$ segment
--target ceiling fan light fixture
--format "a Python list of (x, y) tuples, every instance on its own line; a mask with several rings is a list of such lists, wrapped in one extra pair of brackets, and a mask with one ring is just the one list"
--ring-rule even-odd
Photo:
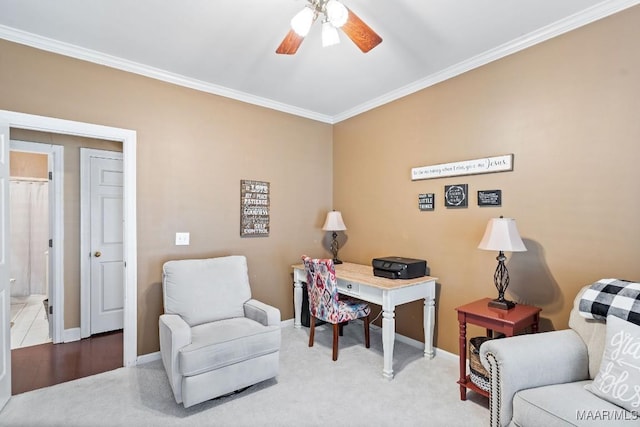
[(341, 3), (336, 0), (329, 0), (326, 4), (325, 8), (325, 12), (327, 19), (334, 27), (339, 28), (343, 26), (347, 22), (349, 13), (347, 8)]
[(308, 7), (306, 7), (296, 14), (291, 20), (291, 27), (299, 36), (304, 37), (308, 34), (313, 23), (314, 19), (315, 12)]
[(339, 35), (336, 27), (334, 27), (332, 23), (328, 21), (325, 21), (322, 26), (322, 47), (326, 47), (338, 44), (340, 43)]

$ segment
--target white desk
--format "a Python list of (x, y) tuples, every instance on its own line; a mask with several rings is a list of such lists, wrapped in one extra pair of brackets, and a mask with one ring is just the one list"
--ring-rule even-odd
[[(382, 333), (384, 361), (383, 370), (383, 376), (388, 379), (393, 379), (393, 354), (395, 335), (395, 306), (406, 303), (424, 299), (424, 310), (423, 323), (425, 343), (424, 355), (430, 358), (434, 357), (433, 339), (435, 316), (435, 282), (437, 278), (426, 276), (414, 279), (388, 279), (374, 276), (372, 266), (349, 263), (335, 265), (339, 293), (353, 297), (382, 306)], [(295, 314), (294, 327), (301, 328), (302, 287), (306, 280), (306, 273), (303, 264), (293, 265), (294, 285), (294, 304)]]

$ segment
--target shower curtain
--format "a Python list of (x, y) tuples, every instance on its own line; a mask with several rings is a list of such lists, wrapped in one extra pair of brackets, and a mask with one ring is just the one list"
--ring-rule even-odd
[(48, 182), (40, 180), (17, 180), (12, 178), (10, 184), (10, 239), (11, 249), (10, 270), (11, 278), (15, 279), (11, 285), (11, 296), (27, 296), (33, 294), (40, 294), (47, 295), (48, 244), (49, 234)]

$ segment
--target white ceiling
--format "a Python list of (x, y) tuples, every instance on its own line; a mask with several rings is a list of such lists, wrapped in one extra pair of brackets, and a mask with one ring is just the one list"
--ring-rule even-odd
[(289, 29), (289, 20), (305, 5), (305, 0), (190, 0), (184, 1), (148, 0), (0, 0), (0, 38), (6, 39), (267, 107), (329, 123), (338, 122), (466, 71), (639, 3), (635, 0), (344, 0), (345, 4), (383, 38), (383, 42), (367, 54), (363, 54), (343, 33), (340, 45), (321, 48), (321, 24), (317, 21), (295, 56), (277, 55), (275, 50)]

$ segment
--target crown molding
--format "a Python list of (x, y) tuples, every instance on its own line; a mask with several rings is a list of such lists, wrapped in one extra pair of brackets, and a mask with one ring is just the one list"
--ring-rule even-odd
[(187, 77), (182, 75), (124, 59), (68, 43), (55, 40), (6, 26), (0, 24), (0, 38), (39, 49), (113, 68), (208, 93), (306, 118), (321, 122), (332, 124), (334, 117), (265, 98)]
[(129, 72), (189, 88), (290, 114), (329, 124), (335, 124), (464, 73), (593, 22), (639, 4), (640, 0), (606, 0), (599, 4), (495, 48), (397, 89), (387, 93), (333, 116), (320, 113), (206, 82), (95, 51), (9, 27), (0, 24), (0, 38), (24, 45)]
[(340, 122), (429, 87), (512, 54), (548, 40), (616, 13), (633, 6), (640, 4), (640, 0), (611, 0), (606, 1), (516, 39), (438, 72), (380, 96), (337, 115), (333, 117), (333, 124)]

